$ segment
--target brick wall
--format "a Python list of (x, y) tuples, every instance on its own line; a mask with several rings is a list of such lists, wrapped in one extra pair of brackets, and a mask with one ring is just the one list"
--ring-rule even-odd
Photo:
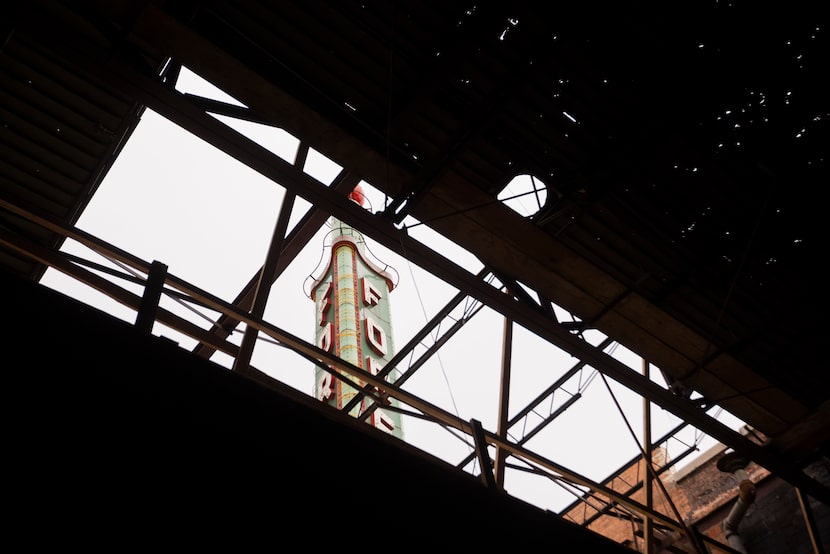
[[(720, 543), (728, 544), (720, 525), (737, 500), (738, 481), (734, 474), (717, 469), (717, 461), (724, 453), (724, 446), (718, 446), (700, 455), (693, 463), (680, 470), (667, 470), (661, 474), (661, 480), (674, 506), (667, 501), (662, 489), (656, 482), (653, 486), (653, 510), (676, 520), (675, 509), (682, 521)], [(739, 535), (750, 554), (809, 554), (813, 552), (807, 527), (794, 488), (787, 483), (773, 477), (764, 469), (751, 462), (744, 470), (756, 486), (757, 497), (739, 523)], [(641, 530), (638, 524), (632, 522), (625, 510), (613, 509), (603, 511), (607, 499), (600, 496), (576, 505), (562, 515), (579, 524), (585, 524), (594, 531), (635, 550), (642, 549)], [(645, 505), (642, 483), (645, 472), (643, 461), (638, 460), (604, 485)], [(830, 546), (830, 507), (814, 501), (809, 501), (819, 539), (826, 552)], [(830, 484), (830, 462), (824, 460), (810, 466), (807, 472), (819, 481)], [(663, 449), (654, 451), (655, 467), (663, 467), (666, 463)], [(681, 548), (685, 543), (681, 542), (674, 545)]]

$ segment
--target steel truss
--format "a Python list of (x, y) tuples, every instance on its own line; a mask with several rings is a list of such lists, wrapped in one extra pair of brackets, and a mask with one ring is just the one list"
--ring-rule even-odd
[[(799, 491), (830, 505), (830, 490), (745, 436), (723, 425), (707, 413), (713, 405), (678, 396), (604, 352), (611, 339), (594, 346), (574, 332), (574, 322), (558, 322), (547, 301), (536, 301), (507, 275), (495, 276), (501, 285), (493, 285), (491, 270), (474, 275), (410, 236), (387, 215), (367, 212), (346, 198), (362, 177), (347, 166), (328, 188), (301, 171), (309, 145), (301, 139), (299, 158), (292, 165), (211, 116), (216, 112), (280, 127), (280, 122), (259, 113), (176, 92), (171, 76), (149, 72), (132, 58), (97, 59), (95, 54), (69, 44), (61, 47), (81, 71), (99, 74), (107, 73), (107, 83), (286, 189), (286, 198), (301, 197), (313, 206), (289, 234), (285, 234), (289, 209), (278, 218), (271, 249), (261, 268), (231, 304), (166, 272), (163, 266), (142, 260), (74, 227), (68, 227), (45, 214), (0, 199), (0, 208), (80, 243), (125, 268), (123, 274), (31, 243), (0, 228), (0, 242), (13, 250), (71, 276), (136, 311), (136, 324), (147, 331), (147, 322), (158, 321), (198, 341), (194, 353), (207, 358), (217, 350), (239, 361), (232, 368), (267, 386), (275, 386), (270, 377), (250, 365), (251, 340), (238, 346), (226, 340), (237, 326), (244, 323), (250, 340), (261, 334), (289, 348), (313, 364), (329, 369), (333, 376), (361, 390), (360, 395), (374, 402), (364, 416), (391, 396), (418, 416), (461, 434), (476, 450), (457, 464), (462, 469), (477, 457), (483, 482), (495, 487), (501, 484), (492, 474), (505, 466), (537, 474), (587, 491), (584, 502), (600, 499), (603, 514), (621, 508), (637, 521), (651, 521), (688, 536), (693, 544), (702, 540), (682, 523), (630, 498), (633, 490), (617, 492), (528, 449), (525, 444), (579, 397), (575, 394), (516, 442), (508, 439), (508, 432), (575, 373), (586, 364), (678, 417), (684, 423), (647, 446), (649, 451), (687, 425), (699, 429), (793, 485)], [(461, 291), (394, 355), (383, 373), (374, 376), (263, 320), (261, 311), (271, 286), (329, 216), (334, 216)], [(466, 421), (404, 390), (402, 385), (472, 317), (484, 306), (502, 314), (507, 322), (517, 323), (580, 361), (494, 432), (483, 429), (476, 420)], [(208, 331), (158, 306), (159, 293), (219, 314)], [(465, 300), (477, 302), (477, 309), (450, 324), (439, 338), (434, 332)], [(133, 283), (147, 284), (143, 298), (101, 276), (101, 271)], [(434, 343), (415, 360), (415, 348), (431, 336)], [(384, 377), (395, 367), (402, 377), (390, 384)], [(491, 449), (497, 453), (495, 467), (489, 464)], [(651, 468), (656, 476), (667, 468)], [(506, 397), (499, 411), (506, 414)]]

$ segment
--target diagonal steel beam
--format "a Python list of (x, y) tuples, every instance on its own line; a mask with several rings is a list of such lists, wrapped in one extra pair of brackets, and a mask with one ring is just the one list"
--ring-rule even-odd
[[(285, 234), (294, 204), (295, 195), (291, 193), (286, 193), (283, 198), (282, 205), (279, 212), (269, 248), (255, 288), (253, 304), (250, 310), (251, 314), (259, 319), (263, 317), (271, 286), (275, 280), (276, 268), (279, 261)], [(250, 363), (255, 345), (258, 332), (255, 328), (246, 327), (238, 355), (234, 358), (233, 370), (240, 373), (245, 374), (250, 372)]]

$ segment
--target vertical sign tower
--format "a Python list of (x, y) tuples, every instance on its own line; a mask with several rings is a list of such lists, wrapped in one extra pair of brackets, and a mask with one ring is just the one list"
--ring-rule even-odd
[[(331, 249), (327, 266), (311, 287), (311, 298), (315, 304), (315, 345), (372, 374), (378, 374), (394, 353), (389, 302), (389, 294), (395, 288), (392, 276), (369, 259), (363, 235), (333, 216), (330, 220), (331, 230)], [(318, 367), (315, 370), (315, 397), (339, 409), (343, 409), (360, 391), (332, 376), (330, 372)], [(397, 411), (385, 409), (381, 406), (375, 409), (367, 421), (375, 427), (403, 439), (400, 415)], [(349, 413), (354, 416), (360, 415), (373, 401), (364, 397)], [(359, 184), (349, 197), (360, 205), (364, 204), (363, 192)], [(386, 380), (394, 382), (398, 375), (397, 370), (387, 373)], [(348, 378), (362, 387), (364, 383), (354, 376)], [(397, 399), (390, 399), (390, 406), (397, 406)]]

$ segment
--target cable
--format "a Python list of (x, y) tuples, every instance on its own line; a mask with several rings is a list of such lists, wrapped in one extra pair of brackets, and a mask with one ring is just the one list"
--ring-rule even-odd
[(491, 205), (500, 203), (502, 204), (510, 200), (517, 199), (534, 193), (534, 191), (530, 191), (513, 195), (500, 200), (499, 199), (495, 199), (462, 209), (455, 210), (446, 214), (438, 216), (422, 221), (408, 225), (404, 225), (402, 229), (407, 230), (449, 217), (480, 209)]
[[(447, 387), (456, 417), (460, 417), (450, 383), (441, 359), (440, 352), (435, 353), (443, 376), (446, 383)], [(405, 256), (412, 280), (421, 309), (424, 316), (424, 321), (428, 323), (429, 319), (426, 311), (414, 273), (412, 269), (412, 265), (407, 256)], [(434, 336), (433, 340), (437, 341), (438, 340), (437, 336)], [(402, 249), (404, 247), (403, 242), (401, 242)]]

